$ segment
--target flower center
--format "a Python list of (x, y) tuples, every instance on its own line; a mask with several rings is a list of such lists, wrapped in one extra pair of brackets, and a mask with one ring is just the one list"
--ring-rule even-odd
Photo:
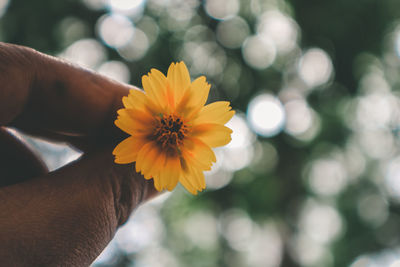
[(187, 127), (179, 116), (173, 115), (164, 115), (161, 117), (157, 117), (156, 125), (153, 137), (160, 146), (164, 149), (171, 152), (177, 152), (178, 147), (183, 144), (183, 138), (187, 135), (188, 131)]

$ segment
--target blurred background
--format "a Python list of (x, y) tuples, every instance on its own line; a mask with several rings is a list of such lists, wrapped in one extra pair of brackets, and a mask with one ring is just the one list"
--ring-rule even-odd
[[(42, 52), (61, 57), (121, 81), (141, 86), (141, 77), (153, 67), (165, 72), (172, 61), (184, 60), (194, 78), (205, 74), (212, 85), (209, 101), (229, 100), (238, 114), (227, 124), (234, 130), (232, 143), (216, 151), (218, 161), (207, 175), (207, 190), (194, 197), (179, 187), (171, 193), (166, 193), (139, 208), (95, 262), (93, 267), (118, 266), (151, 267), (205, 266), (253, 267), (302, 266), (400, 267), (400, 0), (339, 0), (335, 1), (297, 0), (76, 0), (61, 1), (41, 0), (36, 1), (0, 0), (0, 40), (32, 47)], [(80, 153), (64, 145), (25, 137), (46, 156), (46, 163), (53, 170), (79, 157)]]

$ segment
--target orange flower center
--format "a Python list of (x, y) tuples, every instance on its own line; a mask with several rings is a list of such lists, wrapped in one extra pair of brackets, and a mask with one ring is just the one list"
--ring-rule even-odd
[(156, 125), (153, 137), (158, 144), (164, 149), (171, 152), (177, 152), (178, 147), (183, 144), (183, 141), (188, 132), (188, 128), (180, 117), (176, 115), (164, 115), (161, 117), (157, 117)]

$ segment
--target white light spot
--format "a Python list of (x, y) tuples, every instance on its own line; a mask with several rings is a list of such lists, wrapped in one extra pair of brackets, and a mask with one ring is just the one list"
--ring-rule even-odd
[(363, 256), (362, 257), (358, 257), (350, 266), (351, 267), (374, 267), (370, 258), (371, 257)]
[(105, 60), (106, 56), (106, 52), (103, 46), (97, 41), (93, 39), (82, 39), (75, 42), (71, 45), (63, 52), (59, 56), (67, 60), (88, 68), (93, 69)]
[(199, 74), (211, 76), (217, 76), (223, 72), (227, 60), (225, 50), (214, 41), (208, 42), (185, 42), (182, 48), (181, 54), (181, 58), (190, 66), (190, 73), (193, 73), (194, 75)]
[(0, 0), (0, 17), (5, 14), (6, 11), (9, 4), (9, 0)]
[(309, 175), (309, 183), (312, 190), (317, 194), (330, 196), (335, 195), (341, 192), (345, 187), (347, 185), (348, 179), (346, 171), (343, 165), (339, 161), (332, 159), (321, 159), (317, 160), (312, 164)]
[(276, 55), (276, 48), (274, 43), (269, 39), (265, 37), (261, 37), (260, 35), (254, 35), (256, 36), (251, 36), (247, 38), (243, 44), (242, 48), (242, 52), (244, 59), (248, 65), (256, 69), (264, 69), (268, 67), (275, 61)]
[(220, 219), (220, 225), (219, 229), (224, 237), (232, 248), (239, 251), (245, 251), (249, 249), (249, 244), (254, 234), (254, 225), (252, 221), (243, 210), (237, 209), (233, 209), (224, 212)]
[(230, 18), (236, 15), (238, 12), (240, 8), (240, 2), (237, 0), (206, 0), (205, 3), (205, 9), (209, 16), (210, 16), (216, 19), (220, 19), (222, 20)]
[(389, 162), (388, 166), (386, 168), (385, 183), (385, 187), (390, 196), (391, 196), (397, 200), (400, 201), (400, 157), (398, 157)]
[(293, 236), (290, 243), (290, 251), (294, 260), (301, 264), (301, 266), (331, 266), (326, 263), (326, 258), (328, 258), (329, 254), (325, 247), (308, 236), (304, 234), (298, 234)]
[(303, 207), (299, 223), (300, 228), (306, 235), (310, 237), (317, 242), (323, 244), (329, 243), (333, 241), (341, 234), (342, 228), (342, 220), (340, 215), (336, 209), (331, 206), (311, 200), (305, 203), (307, 204)]
[(123, 46), (129, 43), (132, 39), (134, 37), (135, 31), (134, 25), (132, 23), (127, 17), (120, 15), (112, 14), (114, 15), (104, 15), (98, 20), (97, 27), (98, 32), (104, 43), (112, 47), (118, 48)]
[(274, 223), (270, 222), (260, 227), (255, 227), (251, 241), (248, 244), (248, 250), (246, 256), (247, 266), (262, 267), (276, 267), (280, 266), (282, 258), (283, 246), (282, 239), (278, 230)]
[(117, 61), (109, 61), (104, 63), (98, 68), (98, 72), (112, 79), (125, 83), (129, 83), (130, 79), (130, 72), (128, 68), (123, 62)]
[(327, 53), (321, 49), (316, 48), (312, 48), (305, 52), (300, 61), (299, 68), (299, 75), (309, 87), (315, 87), (323, 84), (327, 82), (330, 78), (332, 74), (333, 68), (331, 60)]
[(279, 52), (287, 53), (296, 47), (298, 36), (298, 26), (295, 21), (278, 11), (269, 11), (260, 16), (259, 19), (257, 29), (258, 34), (265, 36), (271, 39), (275, 44)]
[(130, 40), (127, 44), (119, 48), (117, 48), (118, 53), (125, 59), (129, 61), (135, 61), (139, 60), (145, 56), (149, 48), (149, 41), (146, 34), (141, 30), (136, 28), (135, 31), (134, 38)]
[(159, 32), (159, 27), (155, 20), (152, 18), (148, 16), (144, 16), (137, 24), (136, 26), (137, 31), (139, 29), (144, 32), (148, 39), (149, 45), (151, 45), (157, 40)]
[(373, 93), (363, 97), (359, 99), (357, 106), (356, 114), (356, 118), (359, 125), (364, 128), (368, 128), (372, 129), (381, 127), (388, 126), (392, 119), (394, 114), (399, 115), (395, 113), (396, 111), (396, 105), (398, 105), (397, 101), (392, 97), (388, 94), (377, 93)]
[(311, 127), (313, 123), (313, 117), (312, 111), (304, 100), (297, 99), (289, 101), (285, 104), (286, 116), (286, 120), (285, 131), (290, 134), (295, 136), (300, 135), (307, 131)]
[(258, 96), (251, 100), (248, 107), (247, 114), (247, 118), (251, 126), (255, 132), (263, 136), (273, 136), (279, 133), (284, 125), (285, 119), (285, 112), (283, 107), (280, 101), (275, 97), (269, 94), (263, 94)]
[(392, 133), (388, 130), (384, 128), (374, 130), (367, 130), (361, 131), (355, 134), (355, 138), (363, 150), (365, 154), (372, 158), (378, 159), (383, 158), (390, 158), (394, 153), (396, 148), (394, 145), (395, 141)]
[(228, 185), (231, 181), (233, 177), (233, 172), (229, 170), (222, 169), (220, 165), (218, 165), (218, 161), (221, 161), (220, 162), (224, 159), (223, 154), (221, 155), (220, 153), (220, 156), (216, 155), (217, 159), (217, 164), (214, 164), (211, 171), (205, 172), (205, 178), (208, 190), (209, 189), (214, 189), (214, 190), (222, 188)]
[(227, 149), (238, 148), (247, 148), (255, 141), (255, 137), (254, 135), (250, 130), (243, 115), (239, 114), (233, 116), (231, 120), (226, 124), (227, 127), (233, 130), (233, 132), (231, 135), (232, 139), (230, 143), (226, 146)]
[(400, 30), (396, 33), (395, 40), (395, 52), (396, 52), (398, 57), (400, 57)]
[(218, 25), (216, 31), (218, 41), (223, 45), (228, 48), (239, 48), (242, 44), (245, 39), (249, 34), (250, 31), (247, 22), (243, 18), (239, 17), (235, 17), (229, 20), (221, 21)]
[(112, 12), (117, 13), (128, 15), (135, 15), (143, 8), (145, 1), (146, 0), (107, 0), (108, 4), (108, 5), (111, 9)]

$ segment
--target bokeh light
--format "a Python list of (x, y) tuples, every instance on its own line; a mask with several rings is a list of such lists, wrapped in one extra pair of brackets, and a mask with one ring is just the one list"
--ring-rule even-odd
[(131, 16), (132, 17), (138, 13), (143, 10), (144, 6), (145, 0), (107, 0), (107, 4), (111, 10), (113, 12)]
[(270, 66), (274, 61), (276, 57), (276, 49), (275, 45), (269, 38), (259, 35), (255, 35), (247, 38), (243, 44), (242, 51), (243, 57), (247, 64), (252, 67), (256, 69), (264, 69)]
[(257, 30), (258, 34), (266, 38), (270, 38), (274, 43), (278, 51), (284, 53), (290, 52), (292, 50), (296, 47), (299, 33), (298, 32), (298, 27), (295, 21), (275, 9), (274, 11), (268, 11), (260, 16), (258, 21)]
[(344, 189), (348, 182), (346, 170), (341, 162), (337, 160), (333, 159), (320, 159), (312, 163), (308, 176), (308, 179), (311, 189), (317, 194), (328, 196), (334, 195), (340, 193)]
[(275, 135), (280, 132), (284, 124), (285, 120), (285, 112), (283, 106), (279, 100), (275, 97), (269, 94), (262, 94), (252, 99), (248, 106), (247, 117), (250, 124), (253, 130), (257, 133), (263, 136), (271, 136)]
[(249, 34), (250, 30), (248, 24), (243, 18), (239, 17), (234, 17), (230, 19), (222, 21), (218, 24), (216, 31), (218, 41), (223, 45), (228, 48), (240, 48), (243, 42)]
[(133, 38), (135, 33), (135, 29), (133, 23), (126, 17), (122, 15), (113, 14), (111, 15), (106, 15), (100, 18), (98, 22), (98, 32), (104, 43), (112, 47), (118, 48), (127, 45)]
[(0, 17), (6, 12), (9, 2), (9, 0), (0, 0)]
[(94, 69), (103, 62), (106, 58), (106, 51), (102, 45), (97, 40), (93, 39), (82, 39), (75, 42), (68, 47), (59, 56), (65, 59), (90, 69)]
[(130, 79), (130, 72), (127, 66), (123, 62), (117, 61), (108, 61), (99, 66), (99, 67), (97, 71), (102, 74), (120, 82), (129, 83)]
[(213, 18), (222, 20), (230, 18), (237, 14), (239, 10), (240, 6), (240, 1), (238, 0), (206, 0), (205, 3), (205, 9), (208, 14)]
[(332, 63), (330, 58), (325, 51), (317, 48), (313, 48), (306, 51), (303, 55), (300, 60), (299, 67), (299, 75), (310, 88), (318, 86), (323, 84), (329, 81), (330, 77), (332, 76), (333, 68)]

